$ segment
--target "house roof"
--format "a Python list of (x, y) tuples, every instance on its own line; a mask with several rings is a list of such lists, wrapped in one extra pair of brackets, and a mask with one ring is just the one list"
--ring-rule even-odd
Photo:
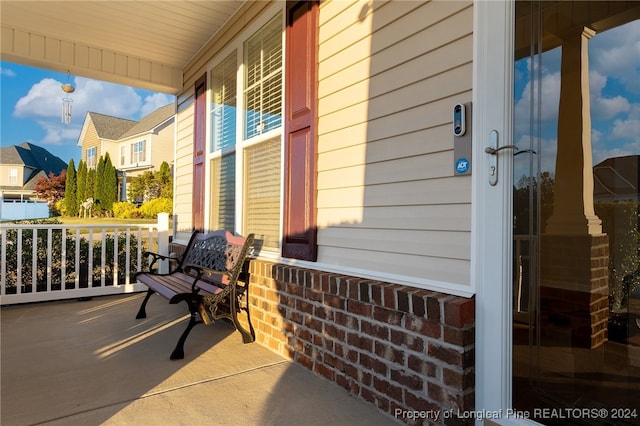
[(94, 112), (88, 112), (87, 114), (93, 124), (100, 139), (117, 140), (124, 134), (138, 123), (137, 121), (115, 117)]
[(133, 136), (139, 134), (149, 132), (165, 122), (175, 114), (175, 105), (172, 103), (159, 108), (141, 119), (141, 120), (118, 138), (121, 139)]
[(0, 164), (9, 164), (22, 165), (37, 170), (43, 170), (47, 176), (50, 172), (56, 175), (68, 167), (67, 163), (43, 148), (28, 142), (25, 142), (19, 145), (14, 145), (7, 147), (2, 147), (0, 153)]
[(594, 166), (594, 198), (599, 199), (624, 200), (640, 200), (640, 176), (638, 172), (640, 165), (640, 155), (625, 156), (608, 158)]
[[(68, 168), (68, 164), (42, 147), (24, 141), (24, 143), (0, 148), (0, 164), (16, 165), (31, 169), (31, 173), (25, 170), (26, 182), (22, 189), (25, 190), (33, 190), (36, 181), (42, 177), (46, 177), (51, 173), (57, 175)], [(15, 187), (8, 187), (6, 186), (1, 189), (15, 189)]]

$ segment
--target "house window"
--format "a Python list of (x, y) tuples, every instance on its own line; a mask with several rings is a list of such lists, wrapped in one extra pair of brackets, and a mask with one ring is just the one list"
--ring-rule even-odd
[(86, 153), (87, 159), (87, 167), (90, 168), (95, 168), (96, 166), (96, 147), (92, 147), (87, 149)]
[(125, 146), (121, 146), (120, 149), (120, 165), (123, 166), (125, 165), (125, 160), (126, 148)]
[[(262, 251), (280, 250), (281, 143), (282, 145), (283, 26), (281, 13), (277, 15), (243, 39), (238, 40), (233, 51), (224, 55), (209, 71), (210, 91), (209, 115), (210, 119), (209, 182), (210, 186), (209, 215), (209, 225), (212, 230), (222, 228), (240, 231), (244, 234), (255, 233), (257, 238), (262, 240)], [(238, 58), (242, 58), (244, 63), (238, 64)], [(238, 105), (238, 98), (243, 101)]]
[(8, 178), (8, 180), (9, 184), (13, 185), (17, 185), (18, 183), (18, 169), (14, 168), (10, 168), (8, 172), (9, 173)]
[(281, 16), (273, 19), (248, 40), (244, 43), (244, 52), (245, 74), (244, 78), (245, 130), (245, 139), (250, 138), (281, 126), (282, 122), (282, 32)]
[(214, 68), (211, 73), (211, 133), (212, 151), (215, 151), (234, 146), (236, 142), (236, 120), (237, 110), (236, 106), (237, 74), (237, 52), (234, 50), (222, 63)]
[(136, 142), (131, 145), (131, 163), (134, 164), (141, 163), (146, 161), (146, 140)]

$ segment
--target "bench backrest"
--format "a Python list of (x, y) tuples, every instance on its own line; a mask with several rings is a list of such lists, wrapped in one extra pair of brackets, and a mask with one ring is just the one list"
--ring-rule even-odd
[(217, 283), (227, 284), (236, 282), (242, 269), (245, 260), (254, 241), (254, 234), (250, 234), (246, 237), (233, 235), (230, 231), (219, 230), (208, 233), (194, 232), (191, 237), (183, 256), (180, 268), (183, 272), (186, 266), (192, 265), (216, 272), (204, 275), (200, 279)]

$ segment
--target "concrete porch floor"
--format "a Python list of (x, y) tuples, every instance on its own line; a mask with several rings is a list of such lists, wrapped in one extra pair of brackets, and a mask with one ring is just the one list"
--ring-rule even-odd
[(98, 297), (88, 301), (63, 301), (2, 307), (0, 313), (1, 342), (0, 351), (0, 423), (4, 426), (39, 425), (382, 425), (398, 425), (396, 421), (375, 408), (348, 395), (346, 391), (255, 343), (243, 345), (239, 334), (225, 323), (195, 326), (185, 346), (185, 360), (171, 362), (168, 357), (185, 326), (188, 314), (185, 304), (170, 305), (160, 297), (152, 297), (147, 307), (148, 318), (141, 320), (134, 319), (143, 294)]

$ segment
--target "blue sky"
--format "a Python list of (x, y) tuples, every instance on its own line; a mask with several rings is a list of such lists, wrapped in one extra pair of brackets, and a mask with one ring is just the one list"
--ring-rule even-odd
[[(86, 78), (0, 61), (0, 91), (1, 95), (0, 140), (2, 146), (16, 145), (25, 142), (30, 142), (46, 149), (66, 162), (73, 158), (77, 168), (80, 158), (80, 149), (77, 145), (78, 139), (85, 116), (88, 111), (100, 113), (128, 119), (138, 120), (158, 108), (174, 101), (174, 96)], [(60, 86), (68, 81), (76, 87), (76, 91), (69, 96), (72, 100), (72, 121), (68, 126), (61, 122), (62, 99), (64, 94)]]
[[(590, 102), (592, 129), (591, 133), (593, 164), (597, 164), (606, 159), (612, 157), (640, 154), (640, 19), (627, 24), (595, 35), (589, 42), (589, 76), (591, 103)], [(542, 54), (541, 66), (541, 120), (542, 170), (554, 174), (557, 137), (561, 52), (560, 47)], [(515, 103), (514, 144), (522, 148), (528, 147), (529, 134), (530, 90), (532, 82), (528, 70), (530, 62), (526, 58), (515, 63)], [(527, 154), (516, 157), (514, 165), (514, 178), (516, 182), (528, 169)]]

